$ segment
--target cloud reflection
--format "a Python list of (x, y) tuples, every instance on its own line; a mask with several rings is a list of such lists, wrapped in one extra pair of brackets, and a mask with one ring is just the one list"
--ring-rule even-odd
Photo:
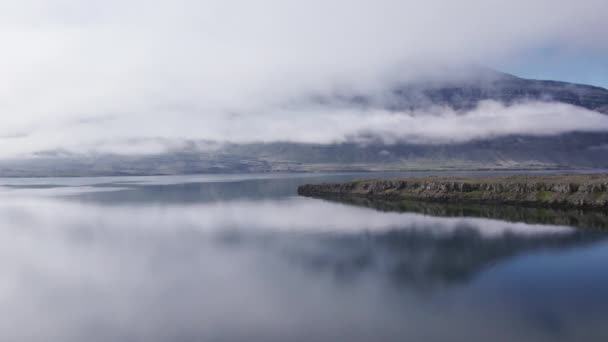
[[(385, 213), (365, 208), (295, 197), (260, 200), (237, 200), (196, 203), (154, 203), (108, 206), (95, 203), (35, 196), (7, 196), (0, 200), (0, 299), (0, 341), (205, 341), (222, 340), (281, 341), (286, 340), (331, 341), (337, 338), (353, 341), (391, 341), (406, 337), (416, 339), (427, 333), (439, 339), (449, 337), (462, 324), (478, 322), (485, 326), (460, 334), (474, 338), (488, 338), (498, 329), (506, 329), (497, 316), (504, 316), (510, 323), (525, 327), (506, 311), (490, 316), (481, 302), (471, 309), (466, 293), (455, 296), (450, 304), (421, 295), (419, 290), (470, 282), (480, 270), (523, 252), (550, 247), (575, 246), (581, 242), (571, 228), (563, 226), (534, 225), (473, 218), (441, 218), (409, 213)], [(504, 339), (528, 336), (533, 327), (506, 334)], [(444, 312), (433, 325), (426, 323), (428, 316), (438, 311)]]

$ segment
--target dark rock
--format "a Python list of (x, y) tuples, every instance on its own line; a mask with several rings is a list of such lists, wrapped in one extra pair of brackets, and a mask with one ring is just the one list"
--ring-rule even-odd
[(363, 180), (339, 184), (312, 184), (304, 185), (298, 188), (298, 194), (305, 196), (318, 197), (362, 197), (395, 200), (415, 200), (449, 202), (473, 202), (496, 203), (548, 207), (568, 207), (602, 209), (608, 209), (608, 174), (573, 174), (571, 175), (522, 175), (468, 178), (440, 177), (413, 178), (398, 180)]

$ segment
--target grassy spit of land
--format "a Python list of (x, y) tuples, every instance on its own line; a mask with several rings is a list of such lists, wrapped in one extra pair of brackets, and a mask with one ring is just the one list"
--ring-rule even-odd
[(603, 209), (608, 210), (608, 174), (569, 174), (547, 175), (524, 175), (520, 174), (505, 176), (464, 177), (414, 177), (391, 179), (378, 179), (360, 180), (337, 184), (309, 184), (298, 187), (298, 194), (313, 197), (363, 197), (396, 201), (411, 200), (465, 203), (497, 203), (515, 205), (596, 209)]

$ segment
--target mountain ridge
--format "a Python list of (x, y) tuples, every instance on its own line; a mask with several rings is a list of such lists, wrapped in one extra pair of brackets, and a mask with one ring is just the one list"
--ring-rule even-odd
[[(390, 111), (409, 111), (428, 107), (434, 105), (446, 106), (458, 110), (472, 110), (480, 101), (493, 100), (508, 105), (524, 101), (560, 102), (608, 114), (608, 90), (598, 86), (551, 80), (528, 79), (487, 68), (474, 68), (471, 72), (456, 72), (456, 76), (450, 75), (444, 80), (418, 80), (402, 82), (397, 82), (386, 90), (387, 94), (381, 100), (389, 99), (387, 103), (382, 103), (368, 95), (364, 94), (339, 95), (337, 100), (342, 103), (349, 102), (353, 105), (370, 108), (378, 105)], [(332, 102), (332, 98), (326, 98), (324, 102)]]
[[(32, 157), (0, 161), (0, 176), (62, 176), (143, 175), (236, 172), (319, 171), (363, 171), (449, 169), (531, 169), (608, 168), (608, 132), (573, 132), (544, 136), (524, 135), (512, 135), (441, 144), (419, 143), (399, 143), (387, 144), (373, 140), (366, 143), (312, 144), (280, 142), (241, 144), (233, 143), (220, 144), (212, 150), (189, 148), (182, 150), (168, 149), (166, 153), (140, 156), (135, 155), (50, 153), (38, 152)], [(608, 90), (601, 87), (548, 80), (531, 80), (485, 68), (478, 68), (472, 73), (453, 76), (448, 81), (432, 80), (394, 84), (382, 96), (352, 93), (332, 94), (312, 98), (311, 102), (323, 105), (338, 104), (354, 109), (369, 108), (398, 112), (423, 109), (429, 106), (446, 106), (463, 113), (475, 107), (482, 101), (496, 101), (507, 106), (528, 101), (557, 102), (608, 114)]]

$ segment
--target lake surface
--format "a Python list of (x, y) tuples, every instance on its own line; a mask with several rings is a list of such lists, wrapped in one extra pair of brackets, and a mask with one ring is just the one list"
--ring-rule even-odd
[(0, 341), (122, 342), (275, 341), (608, 341), (608, 236), (600, 230), (584, 228), (590, 220), (568, 216), (568, 220), (541, 221), (522, 214), (490, 215), (495, 211), (429, 207), (393, 209), (366, 203), (343, 203), (296, 196), (298, 184), (383, 176), (387, 178), (396, 174), (279, 174), (275, 175), (231, 175), (160, 177), (0, 179)]

